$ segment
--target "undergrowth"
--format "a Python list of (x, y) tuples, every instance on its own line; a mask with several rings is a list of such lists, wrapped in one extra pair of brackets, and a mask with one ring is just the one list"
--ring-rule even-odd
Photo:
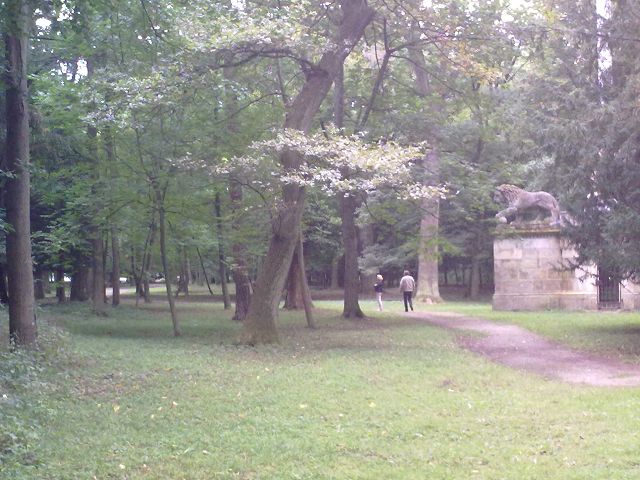
[[(34, 448), (41, 440), (44, 425), (50, 412), (46, 401), (62, 389), (65, 375), (65, 367), (70, 357), (68, 336), (59, 328), (41, 321), (39, 328), (38, 349), (12, 349), (7, 342), (0, 349), (0, 471), (8, 471), (17, 466), (28, 467), (37, 465), (39, 461)], [(0, 329), (4, 339), (8, 339), (8, 315), (4, 308), (0, 313)]]

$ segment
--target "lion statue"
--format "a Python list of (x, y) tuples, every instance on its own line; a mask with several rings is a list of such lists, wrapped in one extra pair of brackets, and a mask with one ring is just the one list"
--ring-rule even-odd
[(544, 191), (530, 192), (513, 185), (507, 184), (503, 184), (497, 187), (493, 198), (497, 202), (507, 203), (507, 208), (497, 213), (496, 218), (502, 223), (508, 223), (508, 217), (515, 217), (515, 223), (521, 223), (525, 221), (525, 213), (530, 212), (535, 212), (536, 216), (534, 222), (543, 220), (542, 214), (545, 213), (550, 217), (550, 225), (555, 226), (561, 224), (559, 203), (552, 195)]

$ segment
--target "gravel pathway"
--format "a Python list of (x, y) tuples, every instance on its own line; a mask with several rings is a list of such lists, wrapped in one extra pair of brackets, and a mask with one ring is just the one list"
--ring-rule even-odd
[(608, 387), (619, 386), (640, 386), (640, 365), (633, 365), (578, 351), (551, 341), (518, 326), (498, 323), (452, 313), (410, 312), (410, 316), (424, 320), (440, 327), (477, 332), (481, 334), (477, 336), (460, 336), (459, 341), (464, 348), (482, 355), (498, 363), (569, 383)]

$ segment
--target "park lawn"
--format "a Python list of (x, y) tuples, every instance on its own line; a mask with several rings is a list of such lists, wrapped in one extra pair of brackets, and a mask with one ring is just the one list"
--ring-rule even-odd
[[(208, 303), (178, 303), (185, 336), (173, 339), (166, 304), (157, 303), (139, 308), (121, 307), (105, 318), (92, 317), (87, 306), (46, 307), (39, 315), (45, 352), (16, 359), (6, 352), (0, 358), (14, 374), (4, 374), (0, 419), (14, 421), (15, 439), (1, 425), (0, 478), (23, 479), (387, 479), (627, 479), (640, 477), (640, 463), (637, 459), (640, 401), (637, 388), (612, 389), (567, 385), (503, 367), (458, 348), (454, 333), (401, 315), (399, 302), (387, 302), (388, 313), (373, 313), (368, 321), (340, 320), (340, 302), (316, 302), (319, 329), (308, 330), (301, 314), (283, 312), (279, 324), (281, 344), (256, 348), (233, 346), (239, 327), (219, 305)], [(373, 310), (373, 302), (363, 302), (368, 312)], [(6, 332), (6, 315), (2, 317), (2, 332)]]
[(490, 303), (448, 302), (439, 305), (421, 306), (422, 311), (448, 311), (499, 322), (515, 324), (564, 344), (583, 350), (622, 360), (631, 363), (640, 363), (640, 312), (598, 311), (552, 311), (518, 312), (492, 311)]

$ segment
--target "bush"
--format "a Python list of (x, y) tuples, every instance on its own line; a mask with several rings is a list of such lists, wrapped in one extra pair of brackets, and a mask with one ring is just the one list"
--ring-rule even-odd
[(0, 316), (0, 330), (7, 341), (0, 349), (0, 470), (9, 470), (20, 465), (36, 465), (38, 460), (34, 452), (40, 439), (43, 424), (50, 413), (46, 406), (46, 399), (60, 387), (60, 376), (51, 372), (59, 373), (67, 355), (68, 340), (61, 330), (45, 323), (39, 323), (39, 350), (10, 350), (8, 343), (8, 317), (6, 311), (1, 311)]

